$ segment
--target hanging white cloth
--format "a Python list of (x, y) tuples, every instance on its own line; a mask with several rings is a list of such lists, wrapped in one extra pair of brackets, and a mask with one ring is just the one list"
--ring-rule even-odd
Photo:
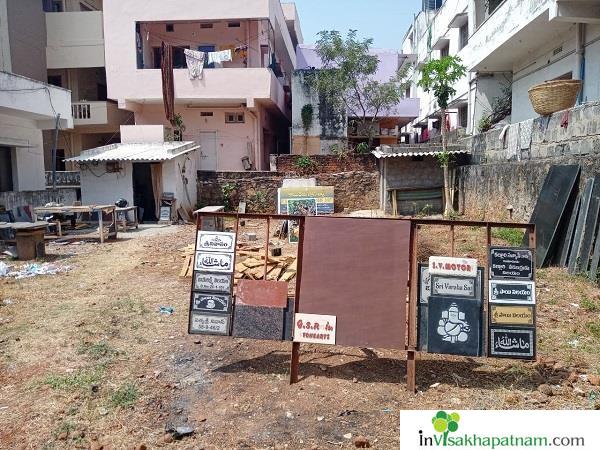
[(520, 134), (519, 138), (520, 144), (520, 150), (526, 150), (530, 149), (532, 140), (532, 135), (533, 129), (534, 119), (530, 119), (526, 121), (520, 123)]
[(220, 64), (224, 62), (227, 62), (232, 61), (232, 53), (230, 49), (226, 50), (225, 50), (217, 52), (209, 52), (208, 55), (208, 63), (210, 64), (217, 63), (215, 64)]
[(184, 52), (186, 59), (188, 70), (190, 80), (197, 79), (203, 79), (203, 70), (205, 62), (206, 56), (207, 55), (203, 52), (193, 50), (185, 49), (184, 48)]
[(507, 155), (507, 159), (512, 159), (518, 157), (519, 143), (519, 131), (520, 127), (519, 122), (515, 124), (511, 124), (508, 130), (508, 138)]

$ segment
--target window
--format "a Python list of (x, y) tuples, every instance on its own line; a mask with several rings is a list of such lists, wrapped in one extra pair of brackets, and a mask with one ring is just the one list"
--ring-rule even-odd
[(225, 113), (225, 122), (228, 123), (245, 123), (245, 119), (244, 114), (243, 112), (237, 112), (233, 113)]
[(166, 27), (166, 32), (174, 32), (174, 24), (167, 24)]
[(48, 80), (48, 84), (59, 87), (63, 87), (62, 82), (62, 76), (60, 75), (48, 75), (47, 80)]
[(64, 12), (64, 7), (63, 0), (52, 0), (52, 12)]
[(57, 149), (56, 152), (56, 170), (59, 171), (66, 171), (66, 164), (64, 161), (65, 157), (65, 153), (64, 149)]
[(442, 58), (448, 56), (449, 56), (449, 43), (444, 46), (444, 47), (440, 49), (440, 58)]
[(492, 14), (504, 0), (488, 0), (487, 5), (488, 3), (488, 14)]
[(213, 28), (213, 24), (211, 23), (202, 23), (201, 25), (200, 23), (200, 28), (203, 29), (211, 29)]
[(406, 88), (405, 93), (405, 98), (410, 98), (411, 94), (411, 90), (410, 86)]
[(466, 23), (460, 28), (459, 37), (459, 48), (461, 49), (465, 47), (468, 43), (469, 37), (468, 23)]
[[(201, 45), (198, 47), (198, 51), (206, 53), (214, 52), (216, 50), (216, 46), (211, 44), (207, 44), (205, 45)], [(213, 63), (208, 64), (208, 58), (205, 58), (204, 68), (210, 69), (215, 68), (215, 64)]]
[(466, 128), (468, 124), (468, 106), (466, 105), (464, 106), (459, 107), (458, 112), (458, 116), (459, 126), (463, 128)]
[(202, 117), (213, 117), (213, 112), (201, 112), (200, 115)]
[(13, 190), (12, 163), (12, 149), (8, 147), (0, 147), (0, 192), (7, 192)]
[(241, 27), (241, 23), (239, 22), (229, 22), (228, 25), (229, 28), (239, 28)]

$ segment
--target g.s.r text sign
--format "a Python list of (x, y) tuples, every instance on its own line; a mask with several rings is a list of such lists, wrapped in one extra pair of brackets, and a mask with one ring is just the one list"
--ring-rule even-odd
[(336, 316), (311, 314), (299, 313), (295, 313), (294, 336), (294, 342), (312, 343), (321, 344), (335, 345), (336, 339)]

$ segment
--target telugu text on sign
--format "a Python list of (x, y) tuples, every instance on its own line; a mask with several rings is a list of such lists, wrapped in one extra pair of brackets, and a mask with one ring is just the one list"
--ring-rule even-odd
[(311, 314), (295, 313), (294, 336), (294, 342), (310, 343), (335, 345), (336, 339), (336, 316)]
[(199, 231), (197, 237), (197, 251), (218, 252), (235, 252), (235, 247), (236, 235), (233, 233), (228, 233), (208, 231)]
[(192, 334), (210, 334), (229, 335), (230, 321), (230, 315), (215, 315), (200, 313), (191, 310), (190, 315), (190, 319), (189, 332)]
[(536, 304), (535, 293), (535, 282), (508, 281), (490, 280), (489, 283), (489, 303), (503, 303)]
[(514, 325), (533, 326), (535, 322), (535, 311), (533, 306), (521, 305), (508, 305), (492, 304), (490, 307), (490, 312), (491, 324), (496, 325)]
[(490, 279), (508, 279), (529, 280), (533, 280), (533, 255), (531, 249), (515, 248), (506, 248), (492, 247), (490, 250), (489, 267), (490, 271)]
[(194, 272), (194, 285), (193, 289), (197, 291), (206, 291), (228, 293), (231, 291), (232, 283), (232, 275), (228, 274), (222, 274), (198, 272)]
[(231, 296), (229, 295), (213, 294), (209, 293), (193, 292), (192, 307), (195, 310), (200, 310), (217, 313), (228, 313), (231, 306)]

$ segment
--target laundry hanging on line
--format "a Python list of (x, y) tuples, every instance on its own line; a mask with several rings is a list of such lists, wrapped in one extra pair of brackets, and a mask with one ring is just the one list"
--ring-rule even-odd
[(190, 80), (197, 79), (203, 79), (203, 70), (206, 59), (206, 54), (203, 52), (193, 50), (185, 49), (184, 52), (186, 60)]
[(227, 62), (232, 61), (232, 52), (229, 48), (228, 50), (224, 50), (216, 52), (208, 52), (208, 63), (211, 64), (215, 63), (220, 64), (224, 62)]

